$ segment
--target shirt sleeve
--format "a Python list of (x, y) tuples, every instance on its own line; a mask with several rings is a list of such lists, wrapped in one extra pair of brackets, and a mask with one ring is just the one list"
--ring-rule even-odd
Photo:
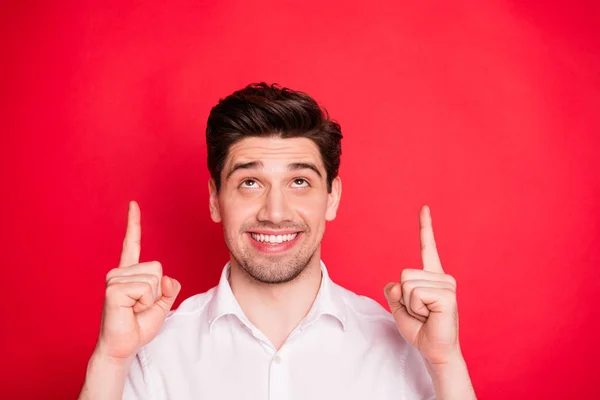
[(122, 399), (125, 400), (149, 400), (151, 399), (148, 387), (148, 371), (147, 358), (143, 347), (135, 357), (133, 361), (128, 375), (126, 379)]

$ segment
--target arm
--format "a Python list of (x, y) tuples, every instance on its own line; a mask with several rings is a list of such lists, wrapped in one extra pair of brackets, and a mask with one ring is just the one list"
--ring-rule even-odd
[(85, 380), (79, 400), (118, 400), (122, 399), (130, 370), (138, 352), (157, 335), (181, 288), (177, 281), (164, 275), (161, 264), (157, 262), (139, 262), (141, 237), (140, 212), (137, 202), (131, 202), (128, 217), (128, 223), (119, 266), (107, 273), (106, 290), (100, 332), (96, 348), (89, 361)]
[(101, 356), (100, 354), (94, 353), (88, 363), (85, 381), (80, 395), (78, 400), (91, 400), (102, 399), (111, 400), (113, 399), (118, 400), (122, 399), (124, 386), (131, 364), (131, 359), (121, 360)]
[(476, 400), (476, 396), (471, 381), (465, 360), (462, 356), (458, 356), (445, 364), (435, 365), (427, 362), (426, 365), (433, 382), (437, 400)]
[(456, 280), (444, 272), (437, 251), (428, 207), (422, 207), (420, 219), (421, 250), (423, 269), (404, 269), (401, 274), (400, 281), (388, 284), (384, 291), (399, 331), (406, 340), (421, 353), (433, 382), (437, 400), (472, 400), (476, 398), (459, 342), (458, 329), (458, 313), (456, 291)]

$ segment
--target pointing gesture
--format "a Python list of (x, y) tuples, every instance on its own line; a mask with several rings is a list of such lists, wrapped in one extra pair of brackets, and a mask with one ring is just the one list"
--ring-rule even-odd
[(96, 350), (100, 355), (117, 359), (127, 359), (135, 355), (141, 347), (148, 343), (156, 336), (180, 289), (180, 285), (177, 281), (162, 274), (162, 265), (156, 261), (139, 263), (141, 248), (141, 235), (140, 210), (136, 202), (132, 201), (129, 205), (127, 228), (120, 259), (119, 266), (108, 273), (106, 279), (106, 290), (100, 334)]
[(420, 231), (421, 253), (423, 269), (404, 269), (401, 274), (400, 282), (391, 283), (386, 286), (385, 293), (398, 329), (404, 338), (421, 352), (425, 359), (434, 364), (444, 364), (461, 352), (458, 340), (458, 318), (456, 296), (456, 282), (453, 277), (444, 273), (437, 250), (433, 232), (431, 214), (428, 206), (424, 206), (420, 213)]
[(139, 261), (141, 250), (141, 219), (139, 207), (136, 202), (131, 201), (129, 207), (127, 225), (119, 267), (128, 267), (139, 263)]
[(423, 265), (423, 270), (431, 272), (444, 273), (441, 263), (437, 250), (432, 226), (432, 222), (430, 210), (428, 206), (424, 206), (421, 211), (420, 216), (420, 232), (421, 254)]

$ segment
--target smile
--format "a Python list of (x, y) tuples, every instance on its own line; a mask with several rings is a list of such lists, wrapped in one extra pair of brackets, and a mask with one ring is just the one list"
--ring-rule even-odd
[(296, 246), (302, 236), (303, 232), (291, 232), (290, 231), (276, 235), (277, 232), (266, 232), (262, 233), (256, 232), (248, 232), (248, 233), (252, 246), (261, 253), (274, 255), (277, 254), (281, 254), (289, 251)]
[(292, 241), (297, 237), (298, 233), (279, 235), (268, 235), (256, 233), (251, 233), (251, 237), (255, 240), (262, 243), (270, 243), (275, 244)]

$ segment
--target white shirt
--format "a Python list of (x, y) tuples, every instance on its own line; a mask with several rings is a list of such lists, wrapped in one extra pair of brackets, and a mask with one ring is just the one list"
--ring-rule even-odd
[(127, 379), (123, 399), (171, 400), (199, 399), (265, 399), (276, 400), (325, 399), (410, 400), (435, 398), (432, 382), (419, 352), (406, 342), (399, 333), (391, 314), (375, 301), (347, 290), (331, 281), (325, 266), (321, 261), (322, 277), (321, 286), (311, 310), (278, 351), (274, 347), (266, 336), (247, 319), (232, 292), (228, 281), (229, 263), (224, 267), (219, 284), (208, 291), (186, 299), (177, 310), (169, 314), (159, 334), (137, 354)]

